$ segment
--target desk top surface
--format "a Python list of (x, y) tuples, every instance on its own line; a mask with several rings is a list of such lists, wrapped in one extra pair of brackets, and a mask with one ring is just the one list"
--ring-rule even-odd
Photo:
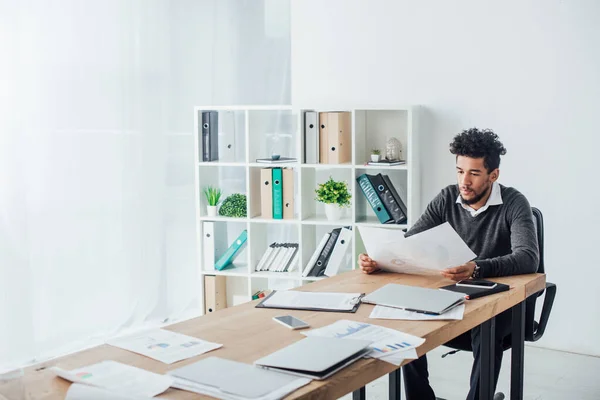
[[(41, 367), (59, 366), (66, 369), (72, 369), (106, 360), (113, 360), (162, 374), (211, 355), (252, 364), (256, 360), (305, 337), (298, 331), (293, 331), (271, 320), (273, 316), (284, 314), (291, 314), (309, 323), (312, 328), (319, 328), (340, 319), (360, 321), (392, 328), (427, 339), (417, 350), (419, 356), (521, 302), (528, 296), (545, 288), (545, 274), (529, 274), (516, 276), (490, 279), (510, 285), (509, 291), (467, 301), (463, 321), (415, 321), (368, 319), (374, 305), (362, 304), (356, 313), (342, 313), (255, 308), (257, 300), (163, 328), (210, 341), (223, 344), (223, 348), (183, 361), (168, 365), (131, 352), (107, 345), (103, 345), (54, 360), (27, 369), (25, 379), (26, 388), (31, 400), (63, 400), (70, 384)], [(370, 382), (395, 370), (397, 366), (374, 359), (361, 359), (324, 381), (315, 381), (289, 395), (286, 399), (311, 398), (338, 398), (363, 386)], [(452, 283), (442, 277), (379, 273), (367, 275), (355, 270), (300, 287), (301, 291), (350, 292), (369, 293), (388, 283), (395, 283), (426, 287), (439, 287)], [(208, 398), (191, 392), (170, 389), (160, 397), (176, 400)]]

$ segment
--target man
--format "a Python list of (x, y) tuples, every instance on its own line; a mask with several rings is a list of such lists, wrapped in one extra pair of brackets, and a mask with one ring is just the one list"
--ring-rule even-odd
[[(446, 269), (441, 272), (444, 277), (457, 281), (470, 278), (483, 278), (531, 273), (536, 272), (539, 261), (536, 233), (530, 206), (526, 198), (517, 190), (498, 184), (500, 156), (505, 154), (506, 150), (493, 131), (473, 128), (456, 135), (450, 145), (450, 152), (456, 156), (457, 185), (451, 185), (445, 188), (430, 202), (422, 216), (406, 233), (407, 237), (447, 222), (452, 226), (474, 253), (478, 255), (477, 259), (462, 265)], [(436, 399), (428, 380), (427, 359), (424, 355), (403, 368), (407, 399), (412, 400)], [(456, 341), (470, 340), (474, 351), (474, 363), (472, 368), (468, 400), (479, 399), (479, 358), (480, 328), (476, 327), (455, 339)], [(511, 332), (511, 310), (496, 316), (495, 347), (495, 372), (493, 386), (496, 387), (503, 354), (502, 339)], [(359, 257), (359, 264), (363, 272), (372, 273), (378, 270), (377, 263), (362, 253)]]

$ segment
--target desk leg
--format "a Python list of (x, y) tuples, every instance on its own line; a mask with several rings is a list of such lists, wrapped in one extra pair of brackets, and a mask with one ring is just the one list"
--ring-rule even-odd
[(512, 339), (511, 348), (511, 390), (510, 398), (514, 400), (523, 400), (524, 360), (524, 348), (526, 303), (524, 301), (512, 307), (512, 330), (511, 335)]
[(352, 399), (355, 400), (366, 400), (366, 389), (364, 386), (357, 390), (352, 393)]
[(389, 400), (401, 400), (401, 368), (399, 368), (389, 374)]
[(481, 345), (480, 364), (480, 390), (479, 397), (483, 400), (492, 400), (494, 396), (494, 387), (493, 383), (494, 375), (494, 353), (495, 319), (493, 316), (491, 319), (481, 324)]

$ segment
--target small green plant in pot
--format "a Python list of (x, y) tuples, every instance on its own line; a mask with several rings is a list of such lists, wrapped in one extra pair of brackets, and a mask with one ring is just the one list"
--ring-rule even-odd
[(217, 207), (222, 196), (222, 192), (219, 188), (211, 186), (206, 186), (203, 190), (207, 200), (207, 214), (210, 216), (217, 216)]
[(379, 149), (372, 149), (371, 154), (371, 161), (375, 162), (379, 162), (380, 160), (380, 155), (381, 153)]
[(229, 196), (224, 200), (219, 210), (219, 215), (228, 217), (243, 218), (247, 216), (247, 200), (246, 195), (238, 193)]
[(343, 207), (349, 207), (350, 205), (351, 194), (349, 190), (346, 182), (340, 181), (336, 181), (331, 177), (324, 183), (319, 184), (315, 192), (317, 196), (315, 200), (324, 203), (326, 216), (330, 220), (338, 220), (341, 218)]

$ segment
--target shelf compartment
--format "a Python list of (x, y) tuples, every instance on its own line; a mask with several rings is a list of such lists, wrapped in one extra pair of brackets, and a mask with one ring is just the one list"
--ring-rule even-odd
[(375, 213), (369, 204), (356, 179), (363, 174), (374, 175), (380, 173), (388, 176), (401, 199), (404, 203), (407, 209), (407, 217), (409, 221), (411, 220), (410, 209), (410, 204), (408, 203), (407, 192), (408, 185), (407, 170), (398, 170), (375, 168), (356, 168), (355, 173), (354, 186), (356, 194), (355, 205), (355, 216), (354, 221), (357, 223), (364, 223), (385, 226), (389, 224), (381, 224), (377, 218)]
[[(299, 225), (296, 223), (284, 223), (280, 224), (250, 224), (249, 229), (249, 240), (251, 244), (250, 249), (250, 270), (252, 274), (265, 271), (255, 271), (256, 267), (269, 247), (273, 243), (298, 243), (300, 246), (299, 237)], [(299, 276), (298, 270), (299, 258), (298, 253), (295, 260), (287, 272), (295, 273)], [(284, 272), (267, 271), (274, 274), (280, 274)]]
[[(209, 163), (211, 164), (216, 163), (225, 164), (246, 161), (246, 113), (242, 110), (229, 110), (197, 109), (197, 130), (199, 149), (198, 147), (199, 160), (200, 164)], [(202, 156), (203, 152), (202, 135), (203, 128), (202, 115), (204, 111), (216, 111), (218, 116), (217, 119), (218, 149), (218, 161), (204, 162)]]
[(200, 213), (200, 219), (209, 219), (214, 220), (226, 218), (221, 216), (213, 217), (208, 217), (207, 212), (207, 200), (203, 191), (205, 187), (211, 186), (220, 188), (222, 190), (221, 203), (230, 195), (236, 193), (246, 194), (246, 168), (237, 166), (233, 167), (222, 166), (215, 164), (210, 166), (205, 166), (199, 167), (199, 177), (201, 184), (199, 185)]
[(247, 276), (249, 271), (248, 268), (248, 260), (247, 242), (244, 246), (233, 261), (232, 265), (221, 271), (215, 270), (214, 265), (243, 231), (248, 229), (247, 222), (213, 221), (203, 221), (200, 226), (201, 232), (201, 239), (200, 243), (202, 256), (201, 263), (203, 273), (218, 275)]
[[(305, 270), (322, 239), (326, 234), (337, 228), (341, 228), (348, 225), (339, 224), (334, 226), (312, 225), (306, 225), (302, 226), (302, 242), (301, 261), (302, 269), (300, 275)], [(338, 274), (352, 269), (353, 257), (352, 245), (351, 244), (345, 256), (343, 265), (341, 265)], [(302, 278), (309, 280), (314, 280), (318, 277), (309, 277), (311, 276)]]
[(255, 163), (258, 158), (269, 158), (274, 154), (278, 154), (282, 157), (296, 158), (299, 162), (298, 136), (299, 134), (299, 122), (298, 111), (287, 109), (282, 109), (278, 110), (247, 110), (249, 141), (249, 163)]
[[(288, 208), (292, 209), (291, 214), (294, 218), (275, 219), (262, 216), (263, 189), (266, 189), (271, 196), (267, 201), (272, 200), (272, 187), (273, 182), (270, 179), (272, 175), (271, 167), (262, 165), (259, 167), (249, 167), (249, 189), (250, 193), (249, 202), (249, 213), (251, 222), (274, 223), (285, 223), (291, 221), (298, 221), (298, 212), (299, 206), (298, 202), (299, 196), (299, 176), (297, 168), (286, 168), (282, 167), (282, 188), (284, 216), (288, 215)], [(290, 175), (292, 176), (293, 194), (292, 202), (288, 197), (289, 194), (288, 189)], [(269, 177), (268, 181), (263, 179), (262, 171), (267, 169)], [(272, 168), (278, 168), (277, 165)]]
[[(348, 189), (352, 196), (350, 202), (354, 202), (355, 193), (353, 183), (352, 169), (326, 168), (303, 168), (301, 178), (302, 184), (301, 205), (302, 215), (301, 219), (303, 222), (308, 221), (319, 224), (326, 224), (325, 208), (323, 203), (316, 201), (316, 191), (318, 184), (325, 183), (330, 177), (336, 181), (343, 181), (347, 183)], [(351, 207), (343, 208), (342, 219), (351, 223), (352, 218)]]
[(400, 159), (410, 162), (407, 156), (407, 151), (409, 144), (409, 110), (363, 110), (357, 109), (354, 113), (355, 145), (355, 164), (358, 166), (369, 161), (372, 149), (379, 149), (381, 152), (381, 158), (385, 158), (386, 154), (386, 146), (389, 139), (395, 138), (400, 141), (402, 149)]

